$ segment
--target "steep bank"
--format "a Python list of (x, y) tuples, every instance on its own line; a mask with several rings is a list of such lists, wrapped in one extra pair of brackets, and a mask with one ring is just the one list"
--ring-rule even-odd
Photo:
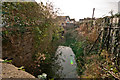
[[(36, 78), (34, 76), (24, 71), (20, 70), (17, 69), (19, 68), (14, 66), (14, 65), (6, 63), (0, 63), (1, 67), (2, 65), (2, 75), (0, 75), (1, 76), (3, 77), (1, 78)], [(2, 60), (0, 59), (0, 62), (4, 60)]]
[(52, 17), (52, 16), (56, 15), (50, 13), (51, 9), (49, 9), (49, 5), (44, 6), (43, 4), (39, 4), (31, 2), (22, 3), (18, 2), (17, 3), (11, 2), (6, 2), (2, 4), (2, 11), (10, 14), (3, 14), (4, 18), (3, 23), (5, 24), (2, 28), (2, 59), (12, 59), (12, 64), (18, 67), (24, 66), (26, 72), (28, 72), (33, 75), (37, 77), (39, 75), (43, 73), (45, 73), (49, 76), (52, 76), (50, 75), (54, 74), (51, 70), (51, 66), (54, 61), (53, 59), (57, 46), (58, 48), (57, 43), (58, 45), (60, 41), (58, 40), (62, 38), (61, 33), (63, 31), (61, 27), (58, 26), (57, 21), (57, 20)]

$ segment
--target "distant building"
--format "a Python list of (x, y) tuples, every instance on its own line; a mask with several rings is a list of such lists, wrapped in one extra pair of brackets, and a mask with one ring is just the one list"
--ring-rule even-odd
[(58, 21), (60, 25), (65, 26), (67, 26), (65, 25), (71, 23), (71, 20), (69, 16), (57, 16)]
[(84, 20), (85, 19), (79, 19), (79, 21), (81, 24)]
[(75, 23), (75, 19), (70, 19), (70, 23), (74, 23), (73, 24)]
[(79, 23), (86, 23), (91, 21), (95, 21), (95, 18), (85, 18), (83, 19), (79, 19)]
[(57, 18), (59, 25), (64, 26), (62, 27), (66, 29), (69, 28), (74, 28), (75, 27), (75, 23), (76, 23), (75, 19), (70, 19), (70, 17), (68, 16), (57, 16)]
[(118, 13), (120, 13), (120, 0), (118, 3)]
[(70, 23), (70, 17), (68, 16), (66, 16), (66, 20), (65, 23)]

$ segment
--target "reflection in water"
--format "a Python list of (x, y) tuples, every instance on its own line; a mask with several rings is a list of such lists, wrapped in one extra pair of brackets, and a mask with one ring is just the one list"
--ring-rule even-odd
[(77, 65), (75, 60), (75, 56), (71, 48), (70, 47), (60, 46), (59, 47), (57, 50), (56, 55), (58, 58), (56, 61), (56, 64), (60, 64), (58, 65), (62, 68), (59, 68), (57, 71), (56, 69), (56, 74), (59, 75), (60, 78), (77, 78), (77, 73), (76, 69)]

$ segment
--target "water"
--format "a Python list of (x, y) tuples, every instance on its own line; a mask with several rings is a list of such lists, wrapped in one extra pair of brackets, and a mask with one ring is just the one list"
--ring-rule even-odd
[(76, 72), (77, 65), (75, 60), (75, 56), (71, 48), (70, 47), (60, 46), (59, 46), (57, 50), (56, 55), (58, 58), (56, 61), (56, 63), (58, 63), (61, 68), (56, 71), (56, 75), (57, 73), (60, 77), (61, 78), (77, 78), (78, 74), (77, 76), (77, 70)]

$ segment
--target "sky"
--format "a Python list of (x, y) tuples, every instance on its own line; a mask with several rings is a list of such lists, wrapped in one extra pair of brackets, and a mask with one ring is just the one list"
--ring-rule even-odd
[(94, 7), (95, 9), (95, 13), (94, 17), (98, 18), (101, 17), (109, 15), (108, 16), (111, 14), (109, 13), (112, 9), (114, 14), (118, 12), (118, 1), (120, 1), (120, 0), (34, 0), (39, 3), (40, 1), (44, 2), (44, 4), (49, 1), (50, 2), (52, 2), (55, 8), (60, 8), (60, 13), (62, 13), (61, 16), (63, 15), (64, 16), (70, 16), (70, 18), (75, 18), (75, 20), (84, 19), (82, 18), (92, 17), (93, 9)]

